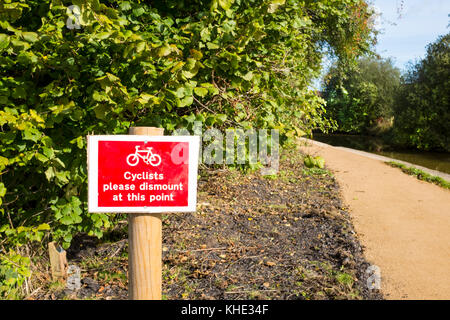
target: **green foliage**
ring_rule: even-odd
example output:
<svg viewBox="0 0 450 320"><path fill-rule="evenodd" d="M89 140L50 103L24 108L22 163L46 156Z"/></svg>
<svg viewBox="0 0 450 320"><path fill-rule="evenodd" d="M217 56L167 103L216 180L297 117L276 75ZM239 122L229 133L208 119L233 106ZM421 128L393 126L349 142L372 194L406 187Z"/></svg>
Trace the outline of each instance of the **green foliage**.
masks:
<svg viewBox="0 0 450 320"><path fill-rule="evenodd" d="M350 288L353 286L354 280L353 276L350 274L343 272L337 272L335 276L337 281L341 284Z"/></svg>
<svg viewBox="0 0 450 320"><path fill-rule="evenodd" d="M399 168L404 172L410 175L416 176L418 179L436 184L446 189L450 189L450 181L448 181L439 177L431 175L419 169L412 167L408 167L404 164L393 161L386 162L386 163L393 167L395 167Z"/></svg>
<svg viewBox="0 0 450 320"><path fill-rule="evenodd" d="M427 54L425 58L414 65L410 65L409 69L406 74L402 77L402 85L399 92L395 111L394 132L393 132L396 142L420 149L428 150L433 149L446 151L450 151L450 89L450 32L444 36L439 37L436 42L429 45L427 49Z"/></svg>
<svg viewBox="0 0 450 320"><path fill-rule="evenodd" d="M30 259L21 255L10 249L8 253L0 255L0 299L18 299L20 295L19 289L27 278L31 277L31 273L29 268L30 264Z"/></svg>
<svg viewBox="0 0 450 320"><path fill-rule="evenodd" d="M375 131L387 122L389 127L395 105L395 98L400 82L400 73L398 69L393 66L391 60L364 57L358 60L356 67L344 71L337 66L333 66L329 71L325 79L325 85L324 96L327 102L327 115L331 118L337 121L339 131L357 133L381 133Z"/></svg>
<svg viewBox="0 0 450 320"><path fill-rule="evenodd" d="M310 155L306 155L304 158L304 163L307 168L318 168L323 169L325 164L325 160L320 156L313 157Z"/></svg>
<svg viewBox="0 0 450 320"><path fill-rule="evenodd" d="M310 132L315 128L326 129L330 124L324 117L324 101L309 88L310 82L319 74L321 59L326 47L343 61L349 61L368 49L374 38L367 22L371 14L364 0L278 1L244 0L145 1L97 0L9 0L0 2L0 235L6 239L4 246L40 241L46 232L67 249L75 233L82 232L99 237L111 226L112 218L108 215L87 213L86 135L91 134L125 134L130 126L140 125L162 127L168 135L175 129L183 127L191 130L195 120L205 123L204 129L214 126L220 129L230 127L279 129L283 141ZM81 11L67 10L69 5L77 5Z"/></svg>

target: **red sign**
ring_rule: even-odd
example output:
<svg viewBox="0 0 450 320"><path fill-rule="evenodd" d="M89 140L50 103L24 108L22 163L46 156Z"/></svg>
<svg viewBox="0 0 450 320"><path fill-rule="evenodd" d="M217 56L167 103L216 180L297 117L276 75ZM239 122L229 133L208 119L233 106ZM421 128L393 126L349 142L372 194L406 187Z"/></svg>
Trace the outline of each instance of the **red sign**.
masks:
<svg viewBox="0 0 450 320"><path fill-rule="evenodd" d="M89 200L89 212L154 212L195 211L196 197L199 138L194 136L150 136L117 135L113 136L88 136Z"/></svg>

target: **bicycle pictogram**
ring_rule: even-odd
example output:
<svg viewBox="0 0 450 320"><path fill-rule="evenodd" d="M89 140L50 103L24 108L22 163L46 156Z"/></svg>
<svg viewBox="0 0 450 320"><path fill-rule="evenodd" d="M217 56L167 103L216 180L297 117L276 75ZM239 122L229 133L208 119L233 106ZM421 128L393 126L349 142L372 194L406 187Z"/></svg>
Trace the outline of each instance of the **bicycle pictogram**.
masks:
<svg viewBox="0 0 450 320"><path fill-rule="evenodd" d="M159 155L152 152L152 147L148 147L145 149L139 150L140 146L136 146L136 148L135 153L129 154L126 159L128 165L132 166L136 166L139 162L141 158L145 162L143 163L149 164L153 166L157 166L160 165L161 161L161 157Z"/></svg>

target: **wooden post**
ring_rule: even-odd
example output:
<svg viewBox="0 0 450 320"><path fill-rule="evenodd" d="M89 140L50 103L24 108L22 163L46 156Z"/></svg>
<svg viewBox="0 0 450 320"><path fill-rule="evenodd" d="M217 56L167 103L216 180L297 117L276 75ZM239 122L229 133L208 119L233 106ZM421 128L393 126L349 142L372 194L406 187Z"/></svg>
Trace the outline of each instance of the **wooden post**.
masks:
<svg viewBox="0 0 450 320"><path fill-rule="evenodd" d="M52 276L53 281L64 281L67 275L67 271L68 265L66 255L66 251L61 247L54 242L50 242L48 245L49 255L51 268Z"/></svg>
<svg viewBox="0 0 450 320"><path fill-rule="evenodd" d="M128 286L130 300L161 300L162 282L162 222L161 213L148 214L130 213L128 217L129 265L128 276L129 285ZM164 129L153 127L131 127L129 131L129 135L146 135L150 136L163 135Z"/></svg>

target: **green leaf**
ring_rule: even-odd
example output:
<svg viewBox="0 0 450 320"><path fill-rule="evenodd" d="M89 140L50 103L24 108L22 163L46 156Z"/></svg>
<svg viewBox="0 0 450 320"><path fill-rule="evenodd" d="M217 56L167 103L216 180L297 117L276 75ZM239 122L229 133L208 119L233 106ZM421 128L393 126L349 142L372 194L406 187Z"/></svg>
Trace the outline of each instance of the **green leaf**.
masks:
<svg viewBox="0 0 450 320"><path fill-rule="evenodd" d="M219 94L219 90L212 84L208 83L202 83L201 86L208 89L209 94L214 95L215 95Z"/></svg>
<svg viewBox="0 0 450 320"><path fill-rule="evenodd" d="M142 92L138 99L138 101L142 104L148 104L150 102L156 104L158 103L158 98L156 96L149 94L148 94L144 92L143 94Z"/></svg>
<svg viewBox="0 0 450 320"><path fill-rule="evenodd" d="M132 7L129 1L122 1L119 6L122 11L127 11L132 9Z"/></svg>
<svg viewBox="0 0 450 320"><path fill-rule="evenodd" d="M193 78L197 74L199 70L203 65L199 62L194 59L188 57L187 62L183 68L182 74L185 78L189 79ZM197 84L195 84L191 86L193 87Z"/></svg>
<svg viewBox="0 0 450 320"><path fill-rule="evenodd" d="M187 96L182 99L181 100L181 105L180 103L179 107L183 107L191 105L193 102L193 96Z"/></svg>
<svg viewBox="0 0 450 320"><path fill-rule="evenodd" d="M11 43L15 50L19 50L24 51L29 49L30 48L30 44L26 42L22 41L12 38L10 43Z"/></svg>
<svg viewBox="0 0 450 320"><path fill-rule="evenodd" d="M75 222L71 215L65 215L59 220L62 224L66 225L70 225L74 223Z"/></svg>
<svg viewBox="0 0 450 320"><path fill-rule="evenodd" d="M65 164L63 163L61 159L57 158L54 158L53 160L58 163L61 167L65 168ZM67 152L70 152L70 148L69 151Z"/></svg>
<svg viewBox="0 0 450 320"><path fill-rule="evenodd" d="M5 49L9 46L10 40L9 36L5 34L1 34L0 32L0 50L4 50Z"/></svg>
<svg viewBox="0 0 450 320"><path fill-rule="evenodd" d="M36 142L37 142L42 135L42 134L38 129L34 128L29 128L31 129L25 129L23 132L23 139L26 140L30 140Z"/></svg>
<svg viewBox="0 0 450 320"><path fill-rule="evenodd" d="M45 172L46 177L48 181L51 181L54 176L55 178L56 170L54 167L49 167Z"/></svg>
<svg viewBox="0 0 450 320"><path fill-rule="evenodd" d="M185 97L186 93L186 91L185 87L180 87L175 91L175 95L179 98L181 99L181 98Z"/></svg>
<svg viewBox="0 0 450 320"><path fill-rule="evenodd" d="M84 147L84 140L83 136L80 136L70 141L71 144L75 144L76 143L78 148L81 149L85 148Z"/></svg>
<svg viewBox="0 0 450 320"><path fill-rule="evenodd" d="M217 114L216 117L216 119L222 122L222 123L226 121L227 117L227 115L225 114Z"/></svg>
<svg viewBox="0 0 450 320"><path fill-rule="evenodd" d="M278 7L284 4L285 4L285 0L271 0L269 5L268 12L270 13L274 13Z"/></svg>
<svg viewBox="0 0 450 320"><path fill-rule="evenodd" d="M107 119L107 114L109 113L110 109L107 105L103 104L98 104L94 109L95 114L97 118L103 120Z"/></svg>
<svg viewBox="0 0 450 320"><path fill-rule="evenodd" d="M67 179L67 172L65 171L57 171L56 174L56 179L57 179L59 184L61 185L65 185L65 184L69 183L69 179Z"/></svg>
<svg viewBox="0 0 450 320"><path fill-rule="evenodd" d="M36 42L38 39L38 34L34 32L23 32L22 35L23 39L29 42Z"/></svg>
<svg viewBox="0 0 450 320"><path fill-rule="evenodd" d="M39 153L36 153L35 157L40 161L44 163L48 161L49 159L45 156Z"/></svg>
<svg viewBox="0 0 450 320"><path fill-rule="evenodd" d="M139 53L143 51L144 51L144 50L146 47L146 42L142 41L143 42L139 42L136 46L136 52Z"/></svg>
<svg viewBox="0 0 450 320"><path fill-rule="evenodd" d="M184 70L183 69L182 74L185 78L189 79L193 78L198 72L198 68L195 68L191 70Z"/></svg>
<svg viewBox="0 0 450 320"><path fill-rule="evenodd" d="M219 49L220 47L220 46L214 43L210 42L208 42L207 45L208 49L212 50Z"/></svg>
<svg viewBox="0 0 450 320"><path fill-rule="evenodd" d="M194 59L198 60L202 59L203 55L202 52L199 51L194 49L191 49L190 52Z"/></svg>
<svg viewBox="0 0 450 320"><path fill-rule="evenodd" d="M135 16L138 17L145 13L145 9L142 7L138 7L140 8L137 8L133 10L132 11Z"/></svg>
<svg viewBox="0 0 450 320"><path fill-rule="evenodd" d="M208 93L208 89L201 87L198 87L194 88L194 90L195 94L201 97L205 97Z"/></svg>
<svg viewBox="0 0 450 320"><path fill-rule="evenodd" d="M188 123L193 123L196 119L196 118L195 114L191 113L190 115L186 115L182 117L188 121Z"/></svg>
<svg viewBox="0 0 450 320"><path fill-rule="evenodd" d="M211 40L211 33L210 29L206 28L201 31L200 32L201 39L203 42L207 42Z"/></svg>
<svg viewBox="0 0 450 320"><path fill-rule="evenodd" d="M96 38L100 40L102 40L106 39L111 36L111 32L101 32L97 34L96 33L95 38Z"/></svg>
<svg viewBox="0 0 450 320"><path fill-rule="evenodd" d="M164 57L168 55L172 52L172 48L168 45L167 44L163 46L158 49L157 54L160 57Z"/></svg>
<svg viewBox="0 0 450 320"><path fill-rule="evenodd" d="M325 159L320 156L318 156L314 158L315 164L317 167L322 169L324 168L325 160Z"/></svg>
<svg viewBox="0 0 450 320"><path fill-rule="evenodd" d="M46 223L42 223L44 224L40 224L37 228L36 230L40 231L43 230L50 230L50 225Z"/></svg>
<svg viewBox="0 0 450 320"><path fill-rule="evenodd" d="M2 182L0 182L0 197L4 197L5 195L7 190Z"/></svg>
<svg viewBox="0 0 450 320"><path fill-rule="evenodd" d="M102 92L94 91L93 96L92 96L95 101L99 101L100 102L105 101L109 101L109 99L105 93L106 92Z"/></svg>
<svg viewBox="0 0 450 320"><path fill-rule="evenodd" d="M234 1L235 0L218 0L218 2L220 6L221 7L225 10L231 9L230 8L231 6Z"/></svg>
<svg viewBox="0 0 450 320"><path fill-rule="evenodd" d="M192 58L188 58L186 61L186 63L184 67L185 70L191 70L193 69L198 65L196 60Z"/></svg>
<svg viewBox="0 0 450 320"><path fill-rule="evenodd" d="M34 53L30 52L23 51L18 55L17 60L20 63L24 65L33 64L37 62L38 60L37 56Z"/></svg>
<svg viewBox="0 0 450 320"><path fill-rule="evenodd" d="M186 63L181 61L177 63L171 70L172 73L174 73L180 69L185 65L185 64Z"/></svg>
<svg viewBox="0 0 450 320"><path fill-rule="evenodd" d="M0 157L0 170L1 170L6 167L9 163L9 162L8 158L1 156Z"/></svg>
<svg viewBox="0 0 450 320"><path fill-rule="evenodd" d="M204 115L203 114L199 114L197 115L195 120L202 122L202 123L205 122L206 119Z"/></svg>
<svg viewBox="0 0 450 320"><path fill-rule="evenodd" d="M307 155L304 159L304 163L306 167L311 168L313 168L315 166L313 158L309 155Z"/></svg>
<svg viewBox="0 0 450 320"><path fill-rule="evenodd" d="M53 159L55 154L53 149L52 148L44 147L46 146L42 147L42 151L45 156L50 159Z"/></svg>
<svg viewBox="0 0 450 320"><path fill-rule="evenodd" d="M250 71L246 73L242 78L248 81L252 80L253 78L253 72Z"/></svg>

